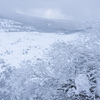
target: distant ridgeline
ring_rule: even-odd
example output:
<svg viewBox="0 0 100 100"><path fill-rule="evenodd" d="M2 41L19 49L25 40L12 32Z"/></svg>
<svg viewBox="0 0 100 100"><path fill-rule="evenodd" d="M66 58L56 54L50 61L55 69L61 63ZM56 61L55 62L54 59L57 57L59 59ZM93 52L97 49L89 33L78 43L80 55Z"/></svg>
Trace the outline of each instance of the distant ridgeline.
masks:
<svg viewBox="0 0 100 100"><path fill-rule="evenodd" d="M50 19L42 18L31 16L21 14L17 14L17 13L15 14L10 14L10 16L5 15L5 16L0 15L0 31L11 32L35 32L33 31L41 32L45 32L49 33L52 32L57 33L61 33L68 34L78 32L83 31L85 30L81 28L83 27L79 27L81 26L80 23L74 22L75 21L64 20ZM6 16L8 17L5 17Z"/></svg>

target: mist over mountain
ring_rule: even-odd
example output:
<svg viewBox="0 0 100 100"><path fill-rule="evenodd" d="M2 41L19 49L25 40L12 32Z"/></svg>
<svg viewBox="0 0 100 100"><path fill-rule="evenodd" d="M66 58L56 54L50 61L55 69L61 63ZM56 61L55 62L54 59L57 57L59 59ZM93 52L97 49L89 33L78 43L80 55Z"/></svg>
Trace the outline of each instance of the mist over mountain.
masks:
<svg viewBox="0 0 100 100"><path fill-rule="evenodd" d="M29 27L32 29L29 31L37 31L35 30L42 32L57 32L57 33L61 32L65 34L73 33L76 32L80 31L84 31L81 26L82 24L80 22L76 22L71 20L63 20L53 19L49 19L37 17L27 15L23 14L10 11L2 10L4 11L3 13L1 9L0 12L0 19L5 19L12 20L16 22L16 21L20 23L21 23L21 28L22 26L25 27Z"/></svg>

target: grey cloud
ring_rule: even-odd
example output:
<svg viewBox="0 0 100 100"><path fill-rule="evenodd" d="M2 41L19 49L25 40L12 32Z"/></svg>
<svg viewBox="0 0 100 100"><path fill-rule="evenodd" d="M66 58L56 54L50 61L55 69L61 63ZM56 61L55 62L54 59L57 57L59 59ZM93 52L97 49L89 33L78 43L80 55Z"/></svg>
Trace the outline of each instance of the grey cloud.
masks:
<svg viewBox="0 0 100 100"><path fill-rule="evenodd" d="M67 18L69 17L75 20L81 19L94 18L99 18L100 16L99 12L100 6L99 7L100 3L100 0L3 0L1 1L0 2L0 10L3 6L4 7L7 9L16 11L17 10L31 15L35 15L35 14L34 10L37 9L41 9L40 12L38 10L38 15L36 12L36 16L41 17L42 13L43 12L44 12L49 9L52 9L53 12L50 14L53 14L57 12L55 11L58 11L58 17L59 19L59 15L62 14L62 16L66 16L62 18L68 19ZM44 16L45 18L45 13ZM55 18L57 15L57 13L56 15Z"/></svg>

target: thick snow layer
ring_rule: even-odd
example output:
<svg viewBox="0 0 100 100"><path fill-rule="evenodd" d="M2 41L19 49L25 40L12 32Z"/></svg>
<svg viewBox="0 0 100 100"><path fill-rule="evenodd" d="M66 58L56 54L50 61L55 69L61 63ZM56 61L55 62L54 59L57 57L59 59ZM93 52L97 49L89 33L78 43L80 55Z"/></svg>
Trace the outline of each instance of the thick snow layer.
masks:
<svg viewBox="0 0 100 100"><path fill-rule="evenodd" d="M88 78L85 74L79 74L75 79L75 83L77 88L76 93L77 94L78 94L83 90L85 90L88 94L89 92L90 84Z"/></svg>
<svg viewBox="0 0 100 100"><path fill-rule="evenodd" d="M100 77L98 78L97 79L97 92L100 97Z"/></svg>
<svg viewBox="0 0 100 100"><path fill-rule="evenodd" d="M30 32L17 32L7 33L1 32L0 35L0 59L4 59L5 63L12 65L10 66L20 67L20 62L26 60L24 61L30 60L34 62L39 58L44 58L43 53L49 49L49 47L53 42L58 41L62 41L66 42L75 40L75 38L76 40L78 36L77 32L76 34L65 35L50 33L46 33Z"/></svg>

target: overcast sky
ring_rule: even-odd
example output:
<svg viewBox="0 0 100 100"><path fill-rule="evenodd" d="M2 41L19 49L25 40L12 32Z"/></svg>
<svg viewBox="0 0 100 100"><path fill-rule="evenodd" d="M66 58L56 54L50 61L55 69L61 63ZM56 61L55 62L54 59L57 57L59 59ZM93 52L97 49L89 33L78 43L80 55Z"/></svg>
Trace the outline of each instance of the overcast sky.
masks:
<svg viewBox="0 0 100 100"><path fill-rule="evenodd" d="M47 18L58 19L65 19L78 20L92 18L100 18L100 0L0 0L0 9L4 8L15 11L20 13L24 13L29 15L41 17ZM2 11L3 13L3 10Z"/></svg>

